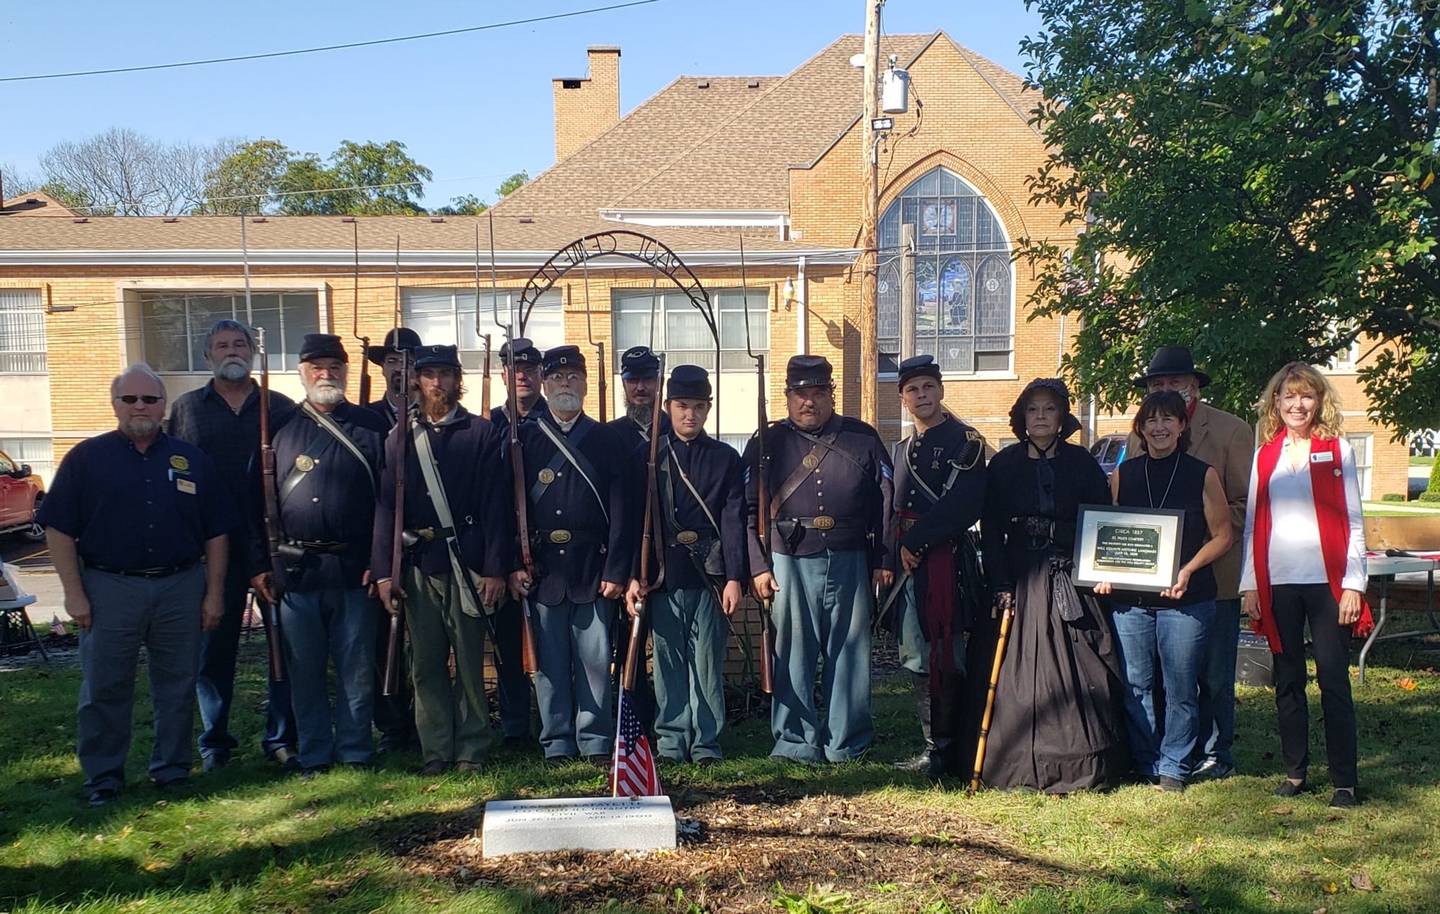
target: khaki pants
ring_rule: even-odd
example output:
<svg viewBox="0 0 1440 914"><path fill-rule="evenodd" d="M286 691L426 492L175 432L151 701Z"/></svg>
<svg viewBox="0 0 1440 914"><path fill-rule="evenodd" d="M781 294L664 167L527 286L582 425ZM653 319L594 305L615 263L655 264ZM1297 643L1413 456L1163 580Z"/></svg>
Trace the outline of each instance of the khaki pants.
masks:
<svg viewBox="0 0 1440 914"><path fill-rule="evenodd" d="M411 675L414 689L416 724L424 762L480 762L486 755L494 739L489 723L489 710L484 688L485 629L483 620L463 613L456 582L451 575L429 576L411 568L405 577L407 600L405 614ZM455 656L455 672L453 680L448 666L451 650Z"/></svg>

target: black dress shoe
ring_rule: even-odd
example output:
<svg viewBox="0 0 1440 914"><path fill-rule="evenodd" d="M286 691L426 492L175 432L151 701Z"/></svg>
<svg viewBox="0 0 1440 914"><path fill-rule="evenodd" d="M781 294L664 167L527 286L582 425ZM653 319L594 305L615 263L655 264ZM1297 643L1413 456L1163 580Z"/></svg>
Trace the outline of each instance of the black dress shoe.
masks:
<svg viewBox="0 0 1440 914"><path fill-rule="evenodd" d="M701 768L711 768L720 765L722 761L721 757L710 756L706 756L695 759L695 763Z"/></svg>
<svg viewBox="0 0 1440 914"><path fill-rule="evenodd" d="M1163 792L1182 792L1186 789L1186 784L1184 780L1170 776L1162 775L1158 777L1158 783L1155 785L1157 789Z"/></svg>
<svg viewBox="0 0 1440 914"><path fill-rule="evenodd" d="M1329 802L1329 807L1342 809L1353 808L1359 805L1360 801L1357 793L1354 788L1346 789L1340 788L1335 790Z"/></svg>
<svg viewBox="0 0 1440 914"><path fill-rule="evenodd" d="M281 747L268 753L268 759L280 765L285 771L300 771L302 768L297 751L287 747Z"/></svg>
<svg viewBox="0 0 1440 914"><path fill-rule="evenodd" d="M452 767L448 761L435 759L425 763L419 770L420 776L437 776L445 773Z"/></svg>
<svg viewBox="0 0 1440 914"><path fill-rule="evenodd" d="M555 756L545 756L544 763L548 766L553 767L557 767L566 765L577 760L577 756L569 755L559 755Z"/></svg>
<svg viewBox="0 0 1440 914"><path fill-rule="evenodd" d="M1302 780L1298 784L1286 778L1273 792L1275 796L1288 798L1297 796L1306 791L1306 782Z"/></svg>
<svg viewBox="0 0 1440 914"><path fill-rule="evenodd" d="M329 771L332 766L326 765L318 765L302 769L301 778L307 781L313 780L319 776Z"/></svg>
<svg viewBox="0 0 1440 914"><path fill-rule="evenodd" d="M118 800L119 796L119 790L112 788L99 788L90 792L88 796L88 803L90 807L97 808Z"/></svg>
<svg viewBox="0 0 1440 914"><path fill-rule="evenodd" d="M229 764L230 757L229 753L215 752L207 754L202 757L202 769L205 773L209 773L224 767Z"/></svg>
<svg viewBox="0 0 1440 914"><path fill-rule="evenodd" d="M181 790L189 785L189 778L184 776L164 781L153 781L151 782L156 789L170 791Z"/></svg>

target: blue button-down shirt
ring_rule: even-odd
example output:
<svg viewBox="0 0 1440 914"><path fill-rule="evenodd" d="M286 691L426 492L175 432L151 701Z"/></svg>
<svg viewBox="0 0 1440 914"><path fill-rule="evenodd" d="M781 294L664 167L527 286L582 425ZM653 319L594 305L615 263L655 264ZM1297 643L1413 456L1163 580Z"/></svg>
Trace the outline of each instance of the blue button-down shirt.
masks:
<svg viewBox="0 0 1440 914"><path fill-rule="evenodd" d="M76 539L80 557L85 563L129 571L176 566L195 562L203 556L206 540L231 532L238 522L231 498L209 457L201 449L161 432L143 454L118 430L79 443L66 455L41 506L38 521Z"/></svg>

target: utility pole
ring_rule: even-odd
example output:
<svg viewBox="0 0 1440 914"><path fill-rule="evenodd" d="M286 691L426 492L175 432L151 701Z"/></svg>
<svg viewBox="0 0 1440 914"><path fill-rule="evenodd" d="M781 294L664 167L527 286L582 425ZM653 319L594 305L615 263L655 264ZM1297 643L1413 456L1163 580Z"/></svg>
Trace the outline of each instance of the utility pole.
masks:
<svg viewBox="0 0 1440 914"><path fill-rule="evenodd" d="M861 291L860 325L861 353L859 369L861 384L861 416L864 421L878 428L878 346L877 307L878 263L877 225L878 193L878 160L876 152L876 135L872 124L879 111L878 89L880 72L880 15L884 0L865 0L863 127L863 213L860 237Z"/></svg>

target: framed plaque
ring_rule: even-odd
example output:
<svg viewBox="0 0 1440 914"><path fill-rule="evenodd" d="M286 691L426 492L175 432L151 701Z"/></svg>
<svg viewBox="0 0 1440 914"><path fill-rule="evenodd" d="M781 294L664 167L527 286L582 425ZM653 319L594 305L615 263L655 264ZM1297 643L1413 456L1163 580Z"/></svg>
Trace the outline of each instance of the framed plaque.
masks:
<svg viewBox="0 0 1440 914"><path fill-rule="evenodd" d="M1107 582L1120 589L1159 592L1169 588L1174 582L1180 566L1180 555L1184 510L1092 505L1082 505L1079 510L1075 547L1073 580L1077 585L1086 586Z"/></svg>

